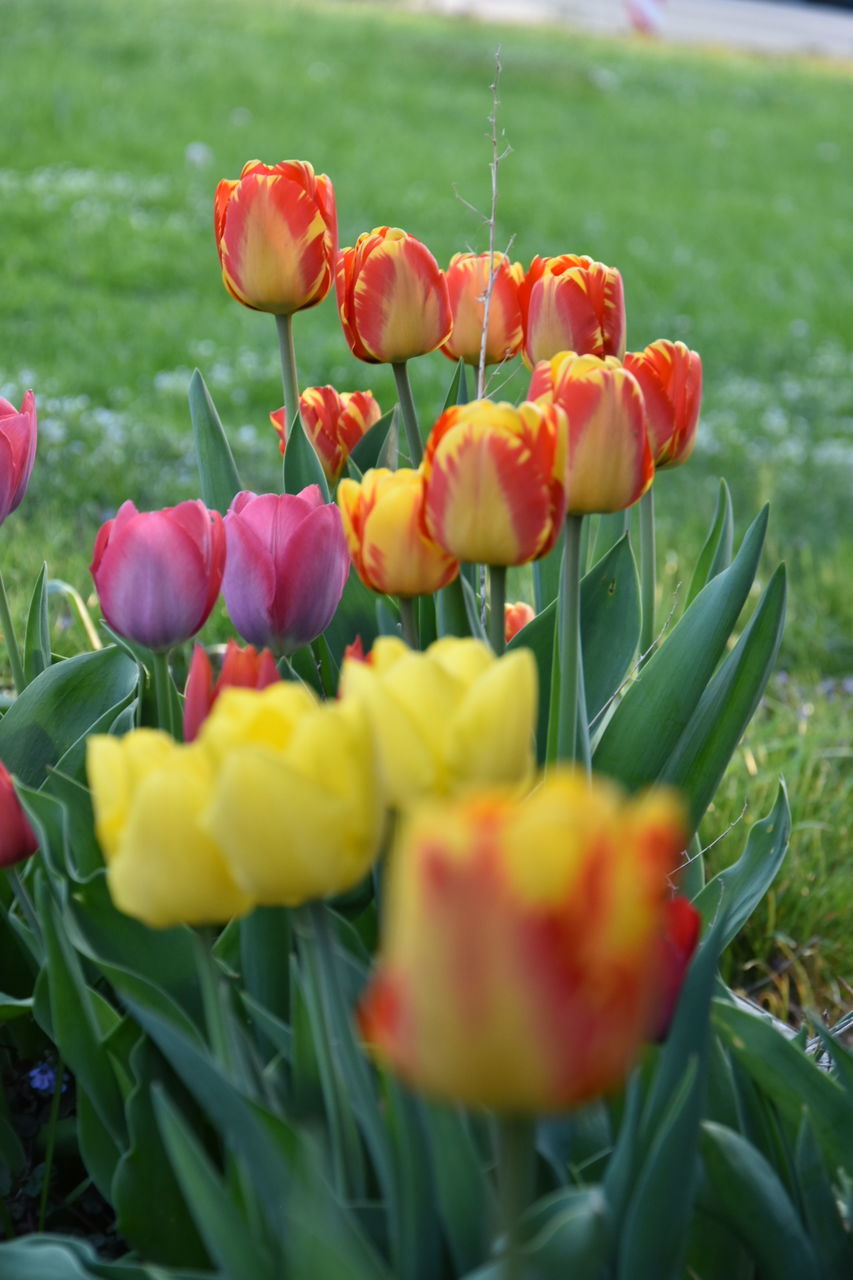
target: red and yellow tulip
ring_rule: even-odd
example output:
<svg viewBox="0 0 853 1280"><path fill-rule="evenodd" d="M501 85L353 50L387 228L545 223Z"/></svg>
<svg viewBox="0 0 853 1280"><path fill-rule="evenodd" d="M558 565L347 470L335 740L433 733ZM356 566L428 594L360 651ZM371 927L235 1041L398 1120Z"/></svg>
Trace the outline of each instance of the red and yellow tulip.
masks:
<svg viewBox="0 0 853 1280"><path fill-rule="evenodd" d="M374 591L406 597L435 592L452 581L459 572L459 561L428 535L423 524L424 476L420 470L402 468L396 471L381 468L367 471L360 483L345 477L340 483L337 494L345 534L354 566L363 583Z"/></svg>
<svg viewBox="0 0 853 1280"><path fill-rule="evenodd" d="M615 357L580 356L573 352L562 352L551 360L539 363L534 370L529 391L530 398L560 405L568 418L568 457L565 478L568 514L576 515L613 512L633 505L653 482L654 467L648 441L643 400L638 382Z"/></svg>
<svg viewBox="0 0 853 1280"><path fill-rule="evenodd" d="M559 352L568 350L601 357L614 355L621 359L625 353L626 327L623 284L620 272L584 255L565 254L557 257L533 259L519 292L524 332L523 355L529 365L551 358Z"/></svg>
<svg viewBox="0 0 853 1280"><path fill-rule="evenodd" d="M285 316L320 303L332 286L337 241L336 216L333 186L327 175L316 175L310 163L290 160L271 167L253 160L245 165L239 180L221 180L216 189L214 214L216 244L226 288L236 300L253 309Z"/></svg>
<svg viewBox="0 0 853 1280"><path fill-rule="evenodd" d="M354 247L342 249L338 255L335 281L339 311L344 334L352 352L359 359L372 363L402 363L411 358L433 351L448 339L453 324L446 281L434 257L423 243L399 228L380 227L359 237Z"/></svg>
<svg viewBox="0 0 853 1280"><path fill-rule="evenodd" d="M299 409L304 429L315 450L328 483L333 486L339 478L348 457L363 436L381 418L381 410L371 391L338 392L332 385L306 388L299 396ZM280 450L283 455L286 445L285 409L282 407L269 415L280 438Z"/></svg>
<svg viewBox="0 0 853 1280"><path fill-rule="evenodd" d="M649 439L655 467L659 469L674 467L686 461L694 448L700 408L702 387L702 362L698 353L687 348L684 343L659 339L638 353L627 353L623 366L638 380L643 395Z"/></svg>
<svg viewBox="0 0 853 1280"><path fill-rule="evenodd" d="M524 275L520 262L513 263L504 253L488 254L454 254L446 273L453 323L451 335L441 348L443 353L453 360L462 360L473 366L479 365L485 314L485 297L488 289L491 269L494 273L489 309L485 359L487 365L497 364L516 356L522 341L522 330L519 291Z"/></svg>
<svg viewBox="0 0 853 1280"><path fill-rule="evenodd" d="M416 809L400 828L386 882L384 931L378 968L359 1009L361 1030L372 1051L417 1089L465 1104L518 1112L552 1111L576 1105L618 1086L659 1019L669 876L675 869L686 839L681 805L668 792L627 799L611 783L556 769L523 801L495 792Z"/></svg>
<svg viewBox="0 0 853 1280"><path fill-rule="evenodd" d="M424 517L427 531L447 552L461 560L496 565L520 565L548 553L558 535L565 513L565 483L567 431L564 415L558 406L525 402L520 407L484 400L449 407L438 420L429 437L424 455L425 496Z"/></svg>

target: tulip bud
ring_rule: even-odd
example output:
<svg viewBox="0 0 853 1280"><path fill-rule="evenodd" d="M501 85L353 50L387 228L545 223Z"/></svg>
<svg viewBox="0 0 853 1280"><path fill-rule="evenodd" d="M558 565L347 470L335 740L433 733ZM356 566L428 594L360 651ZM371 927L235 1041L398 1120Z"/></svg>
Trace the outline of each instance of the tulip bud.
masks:
<svg viewBox="0 0 853 1280"><path fill-rule="evenodd" d="M398 228L380 227L359 237L354 247L341 250L337 259L336 288L339 311L344 333L351 350L358 359L373 363L401 363L434 350L448 339L453 325L446 281L433 256L422 242Z"/></svg>
<svg viewBox="0 0 853 1280"><path fill-rule="evenodd" d="M425 496L424 517L426 530L433 539L459 560L497 565L519 565L547 554L558 536L565 513L566 425L562 411L549 405L526 402L519 407L483 400L449 407L437 421L428 439L424 457Z"/></svg>
<svg viewBox="0 0 853 1280"><path fill-rule="evenodd" d="M532 399L561 406L568 419L568 460L565 475L568 514L612 513L630 506L638 500L653 481L654 471L646 430L644 406L639 384L615 357L578 356L573 352L563 352L552 360L539 363L533 371L529 393Z"/></svg>
<svg viewBox="0 0 853 1280"><path fill-rule="evenodd" d="M658 1015L668 875L674 871L685 840L682 808L671 795L627 799L611 783L556 768L522 801L494 791L421 807L401 823L385 882L383 930L378 969L360 1006L360 1028L373 1053L417 1089L465 1104L519 1112L551 1112L582 1103L620 1085Z"/></svg>
<svg viewBox="0 0 853 1280"><path fill-rule="evenodd" d="M7 400L0 398L0 525L19 506L27 489L35 458L37 439L37 419L33 391L26 391L21 408L18 412Z"/></svg>
<svg viewBox="0 0 853 1280"><path fill-rule="evenodd" d="M331 289L337 243L336 216L333 187L327 175L315 175L312 165L299 161L283 162L271 167L254 160L245 165L240 180L221 180L215 195L215 236L225 285L229 293L247 308L286 316L319 303Z"/></svg>
<svg viewBox="0 0 853 1280"><path fill-rule="evenodd" d="M38 840L23 809L12 778L4 764L0 760L0 867L10 867L32 855L38 848Z"/></svg>
<svg viewBox="0 0 853 1280"><path fill-rule="evenodd" d="M119 634L154 651L165 651L195 635L206 621L219 594L225 562L225 535L221 515L208 510L200 500L192 500L160 511L140 513L130 500L122 505L115 518L103 524L97 536L90 568L106 622Z"/></svg>
<svg viewBox="0 0 853 1280"><path fill-rule="evenodd" d="M329 624L340 601L349 571L349 556L337 506L323 503L318 485L310 485L296 495L256 494L244 491L235 497L224 520L228 551L222 590L231 620L241 636L255 646L267 646L275 653L289 654L318 637Z"/></svg>
<svg viewBox="0 0 853 1280"><path fill-rule="evenodd" d="M649 439L653 460L657 469L671 468L685 462L692 452L695 444L702 390L702 366L700 356L680 342L672 342L661 339L649 345L641 353L627 353L623 366L637 379L643 395Z"/></svg>
<svg viewBox="0 0 853 1280"><path fill-rule="evenodd" d="M626 331L623 285L619 271L581 255L567 254L551 258L534 258L519 292L524 332L523 357L530 366L568 350L602 357L613 355L621 359L625 353Z"/></svg>
<svg viewBox="0 0 853 1280"><path fill-rule="evenodd" d="M421 471L402 468L396 471L373 469L367 471L360 482L345 478L339 486L337 497L343 520L343 526L353 563L361 580L371 590L405 597L433 593L453 580L459 572L459 562L425 533L423 524L424 478Z"/></svg>
<svg viewBox="0 0 853 1280"><path fill-rule="evenodd" d="M202 723L210 711L224 687L244 687L260 689L279 680L280 676L273 656L267 648L258 653L251 644L241 649L233 639L228 640L218 679L214 683L213 670L207 652L199 645L195 645L186 685L183 718L183 739L188 743L195 739Z"/></svg>
<svg viewBox="0 0 853 1280"><path fill-rule="evenodd" d="M453 324L451 335L441 348L443 353L455 361L460 359L473 366L479 366L485 311L485 298L490 282L490 267L495 271L491 292L485 358L486 365L497 364L516 356L522 341L521 314L518 295L524 274L520 263L512 263L504 253L465 254L454 254L446 273Z"/></svg>
<svg viewBox="0 0 853 1280"><path fill-rule="evenodd" d="M526 626L536 617L534 609L526 602L506 603L504 612L505 621L504 636L507 644Z"/></svg>
<svg viewBox="0 0 853 1280"><path fill-rule="evenodd" d="M686 897L674 897L665 903L664 931L660 942L661 972L658 994L658 1012L649 1038L659 1043L665 1039L672 1021L689 964L698 943L701 927L701 917L699 912Z"/></svg>
<svg viewBox="0 0 853 1280"><path fill-rule="evenodd" d="M370 391L338 392L333 386L309 387L299 396L299 408L304 430L314 449L330 487L337 482L349 455L365 434L381 418L381 409ZM285 453L286 431L283 407L270 415L273 424L280 437L280 450Z"/></svg>

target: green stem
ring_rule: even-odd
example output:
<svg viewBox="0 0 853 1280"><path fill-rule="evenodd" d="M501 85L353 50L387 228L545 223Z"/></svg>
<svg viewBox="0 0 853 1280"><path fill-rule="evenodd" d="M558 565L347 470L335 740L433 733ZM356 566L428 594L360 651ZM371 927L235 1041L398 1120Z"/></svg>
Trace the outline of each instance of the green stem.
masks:
<svg viewBox="0 0 853 1280"><path fill-rule="evenodd" d="M399 600L402 635L407 645L414 650L418 650L420 646L417 617L416 598L400 596Z"/></svg>
<svg viewBox="0 0 853 1280"><path fill-rule="evenodd" d="M7 869L7 874L15 897L36 943L42 945L42 929L35 908L27 888L22 879L17 867L12 866Z"/></svg>
<svg viewBox="0 0 853 1280"><path fill-rule="evenodd" d="M504 1246L501 1274L502 1280L523 1280L523 1263L521 1245L520 1220L532 1198L535 1162L534 1127L533 1121L515 1116L503 1116L498 1119L497 1175L502 1231Z"/></svg>
<svg viewBox="0 0 853 1280"><path fill-rule="evenodd" d="M580 618L580 559L583 516L569 515L567 519L562 579L560 587L559 610L559 648L560 710L558 726L557 757L562 760L573 760L577 758L579 686L581 675Z"/></svg>
<svg viewBox="0 0 853 1280"><path fill-rule="evenodd" d="M43 1234L46 1220L50 1181L54 1157L57 1127L64 1074L64 1064L61 1056L57 1059L55 1082L48 1124L46 1147L43 1168L42 1182L37 1231Z"/></svg>
<svg viewBox="0 0 853 1280"><path fill-rule="evenodd" d="M169 667L168 652L153 652L152 657L152 676L156 702L158 727L180 741L181 736L176 716L175 690Z"/></svg>
<svg viewBox="0 0 853 1280"><path fill-rule="evenodd" d="M403 361L392 365L412 467L417 468L422 460L423 450L419 429L417 415L407 371L407 363Z"/></svg>
<svg viewBox="0 0 853 1280"><path fill-rule="evenodd" d="M301 421L299 410L298 381L293 336L292 315L276 315L276 323L279 342L284 398L285 441L295 419Z"/></svg>
<svg viewBox="0 0 853 1280"><path fill-rule="evenodd" d="M506 579L507 573L506 566L500 565L490 565L488 569L489 577L489 600L488 633L490 643L493 650L497 656L502 655L505 649L505 621Z"/></svg>
<svg viewBox="0 0 853 1280"><path fill-rule="evenodd" d="M26 686L27 682L24 672L20 651L15 634L3 577L0 572L0 624L5 640L10 663L13 681L16 691L19 695Z"/></svg>
<svg viewBox="0 0 853 1280"><path fill-rule="evenodd" d="M642 620L640 643L641 662L652 648L655 638L655 526L653 485L644 494L639 505L640 539L640 573Z"/></svg>

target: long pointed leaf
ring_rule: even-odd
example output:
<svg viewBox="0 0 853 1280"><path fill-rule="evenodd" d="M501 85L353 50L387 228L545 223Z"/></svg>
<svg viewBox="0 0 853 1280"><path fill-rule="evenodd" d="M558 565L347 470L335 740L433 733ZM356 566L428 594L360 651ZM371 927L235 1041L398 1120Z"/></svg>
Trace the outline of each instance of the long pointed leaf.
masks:
<svg viewBox="0 0 853 1280"><path fill-rule="evenodd" d="M713 577L727 567L731 561L733 538L733 517L731 495L725 480L721 480L717 504L709 533L701 551L692 576L685 603L685 610L701 590Z"/></svg>
<svg viewBox="0 0 853 1280"><path fill-rule="evenodd" d="M191 377L188 395L201 488L202 497L207 506L224 514L236 494L241 491L242 486L232 452L219 416L200 371L196 369Z"/></svg>
<svg viewBox="0 0 853 1280"><path fill-rule="evenodd" d="M50 633L47 603L47 566L45 562L38 576L32 595L29 607L26 626L23 659L25 677L29 683L51 665Z"/></svg>

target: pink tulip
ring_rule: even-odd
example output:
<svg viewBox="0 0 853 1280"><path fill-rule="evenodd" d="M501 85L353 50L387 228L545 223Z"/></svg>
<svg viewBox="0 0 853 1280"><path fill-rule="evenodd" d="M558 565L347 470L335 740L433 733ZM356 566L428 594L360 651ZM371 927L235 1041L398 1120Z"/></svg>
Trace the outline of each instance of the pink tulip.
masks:
<svg viewBox="0 0 853 1280"><path fill-rule="evenodd" d="M183 717L183 737L187 744L195 739L202 723L207 717L223 688L232 687L262 689L279 680L280 676L273 656L267 648L258 653L252 645L241 648L233 639L229 639L218 678L214 681L213 670L208 654L201 645L195 645L186 684Z"/></svg>
<svg viewBox="0 0 853 1280"><path fill-rule="evenodd" d="M34 462L37 442L37 419L33 392L29 390L25 393L20 412L4 399L0 398L0 524L18 507L26 491Z"/></svg>
<svg viewBox="0 0 853 1280"><path fill-rule="evenodd" d="M313 640L327 628L337 608L349 573L350 558L338 508L333 504L324 504L318 485L310 485L296 495L238 493L225 518L228 554L223 586L226 607L237 631L253 645L270 647L275 653L289 654Z"/></svg>
<svg viewBox="0 0 853 1280"><path fill-rule="evenodd" d="M35 852L38 847L38 841L20 802L12 779L4 764L0 761L0 867L9 867L23 860Z"/></svg>
<svg viewBox="0 0 853 1280"><path fill-rule="evenodd" d="M114 519L103 525L98 534L90 567L105 618L112 629L128 639L158 652L167 650L195 635L206 621L219 594L225 562L225 535L222 517L198 500L191 500L160 511L140 513L131 501L124 502Z"/></svg>

